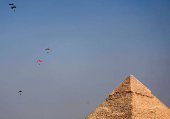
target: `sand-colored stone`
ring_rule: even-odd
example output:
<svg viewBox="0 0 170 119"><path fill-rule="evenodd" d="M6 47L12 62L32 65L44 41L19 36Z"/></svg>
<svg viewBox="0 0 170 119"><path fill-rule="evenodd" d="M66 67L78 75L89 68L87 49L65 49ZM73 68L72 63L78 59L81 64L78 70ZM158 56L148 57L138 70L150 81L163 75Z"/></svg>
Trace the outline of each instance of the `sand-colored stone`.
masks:
<svg viewBox="0 0 170 119"><path fill-rule="evenodd" d="M102 104L101 104L92 112L88 115L86 119L170 119L170 109L167 107L158 99L152 94L151 95L151 91L146 87L132 75L129 75L128 77L113 90Z"/></svg>

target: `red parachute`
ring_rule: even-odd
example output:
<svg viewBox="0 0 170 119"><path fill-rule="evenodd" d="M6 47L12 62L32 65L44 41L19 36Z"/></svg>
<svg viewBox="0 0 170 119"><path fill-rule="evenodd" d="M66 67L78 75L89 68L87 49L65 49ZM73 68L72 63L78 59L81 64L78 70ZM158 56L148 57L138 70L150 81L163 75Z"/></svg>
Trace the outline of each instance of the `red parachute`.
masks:
<svg viewBox="0 0 170 119"><path fill-rule="evenodd" d="M37 62L42 62L42 60L37 60Z"/></svg>
<svg viewBox="0 0 170 119"><path fill-rule="evenodd" d="M42 62L42 60L37 60L37 62ZM39 65L40 65L40 64L39 63Z"/></svg>
<svg viewBox="0 0 170 119"><path fill-rule="evenodd" d="M17 92L20 93L20 97L21 95L21 91L22 93L21 89L20 91Z"/></svg>
<svg viewBox="0 0 170 119"><path fill-rule="evenodd" d="M49 46L48 48L44 49L46 50L50 50Z"/></svg>

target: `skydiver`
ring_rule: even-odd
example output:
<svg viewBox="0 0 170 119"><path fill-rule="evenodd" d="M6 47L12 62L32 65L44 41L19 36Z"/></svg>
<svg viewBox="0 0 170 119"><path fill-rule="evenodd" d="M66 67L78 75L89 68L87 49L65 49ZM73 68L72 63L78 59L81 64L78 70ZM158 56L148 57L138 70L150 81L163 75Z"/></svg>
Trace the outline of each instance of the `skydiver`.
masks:
<svg viewBox="0 0 170 119"><path fill-rule="evenodd" d="M20 95L21 97L21 94Z"/></svg>

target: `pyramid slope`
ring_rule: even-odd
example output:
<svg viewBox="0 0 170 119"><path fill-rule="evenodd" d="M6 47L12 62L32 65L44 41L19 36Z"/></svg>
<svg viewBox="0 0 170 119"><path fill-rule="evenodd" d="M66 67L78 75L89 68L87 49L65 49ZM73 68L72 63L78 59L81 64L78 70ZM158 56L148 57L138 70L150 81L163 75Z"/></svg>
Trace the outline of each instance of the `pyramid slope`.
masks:
<svg viewBox="0 0 170 119"><path fill-rule="evenodd" d="M151 91L140 82L132 75L129 75L127 78L112 91L103 103L98 106L86 119L111 119L115 118L122 119L139 119L143 118L143 119L147 118L151 118L162 119L163 116L164 118L165 119L170 119L170 109L166 107L163 103L152 94L151 95Z"/></svg>
<svg viewBox="0 0 170 119"><path fill-rule="evenodd" d="M132 97L132 119L146 119L151 118L160 119L164 118L162 119L170 119L170 109L163 104L160 100L155 97L155 96L151 98L149 97L136 94L133 94Z"/></svg>
<svg viewBox="0 0 170 119"><path fill-rule="evenodd" d="M132 106L129 102L131 102L131 97L130 99L131 95L129 94L125 94L124 92L123 96L120 96L120 94L115 94L112 96L107 97L105 101L101 104L91 113L90 114L86 119L108 119L119 118L121 117L123 119L128 119L130 118L132 114L131 112Z"/></svg>

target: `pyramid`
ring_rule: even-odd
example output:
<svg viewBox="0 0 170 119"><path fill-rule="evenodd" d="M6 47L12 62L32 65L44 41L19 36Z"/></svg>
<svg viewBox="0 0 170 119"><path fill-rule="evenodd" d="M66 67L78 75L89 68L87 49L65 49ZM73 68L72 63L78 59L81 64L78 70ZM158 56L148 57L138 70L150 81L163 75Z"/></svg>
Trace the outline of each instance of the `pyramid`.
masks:
<svg viewBox="0 0 170 119"><path fill-rule="evenodd" d="M151 95L151 91L146 87L132 75L129 75L126 79L115 88L109 95L104 102L100 104L97 108L86 117L86 119L170 119L170 109L167 107L158 99L152 94Z"/></svg>

